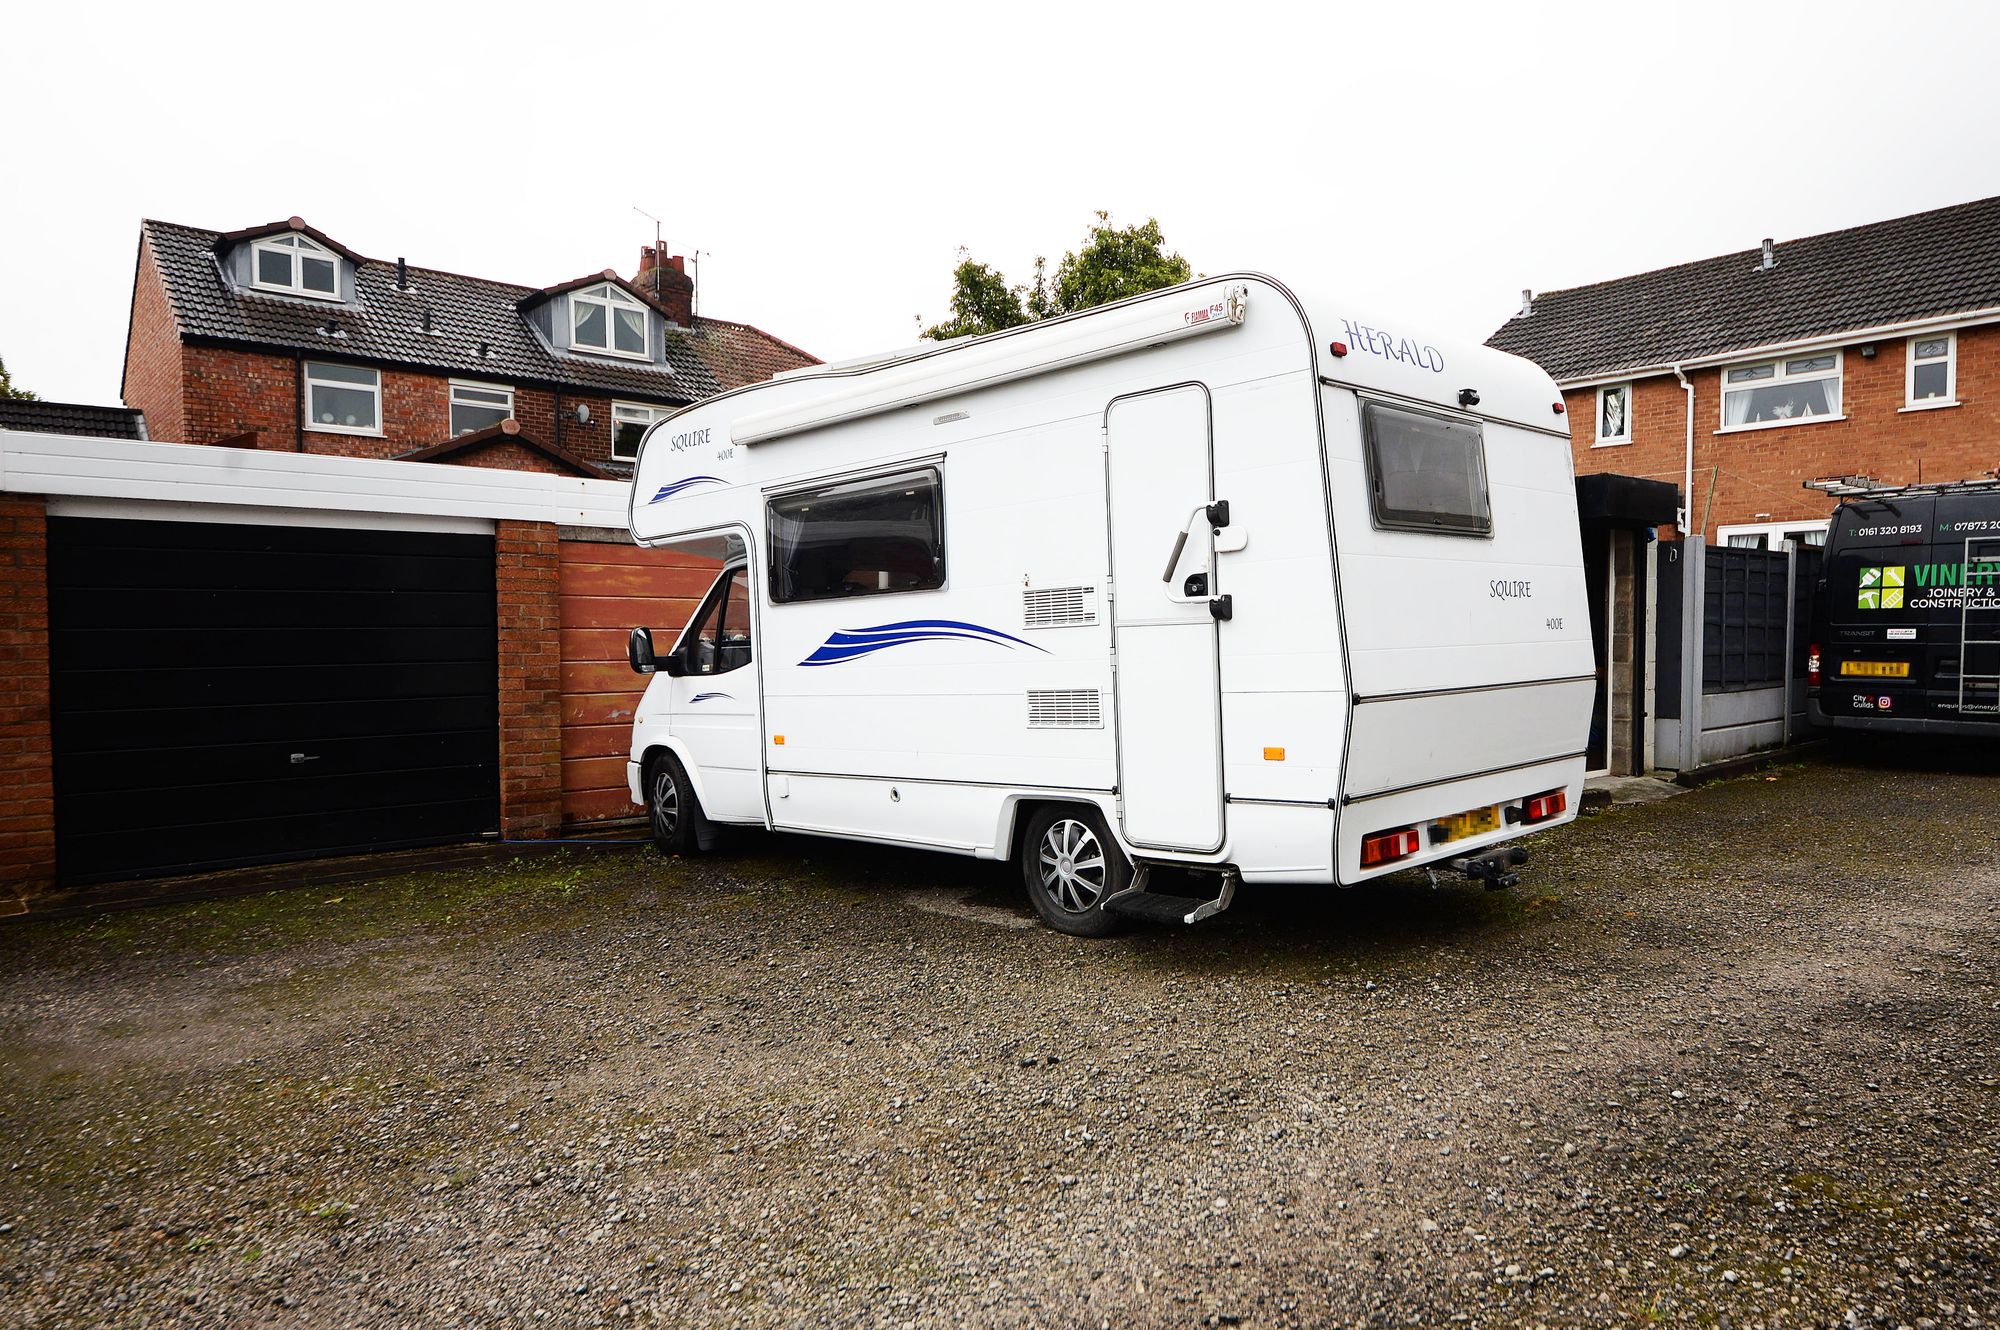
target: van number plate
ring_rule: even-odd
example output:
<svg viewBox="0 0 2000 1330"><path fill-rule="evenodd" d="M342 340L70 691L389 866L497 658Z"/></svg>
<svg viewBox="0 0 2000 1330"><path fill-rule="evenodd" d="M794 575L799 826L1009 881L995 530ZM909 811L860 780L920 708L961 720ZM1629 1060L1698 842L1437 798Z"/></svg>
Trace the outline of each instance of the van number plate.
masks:
<svg viewBox="0 0 2000 1330"><path fill-rule="evenodd" d="M1449 842L1497 829L1500 825L1500 810L1497 805L1471 810L1440 819L1444 832L1443 840Z"/></svg>
<svg viewBox="0 0 2000 1330"><path fill-rule="evenodd" d="M1908 678L1910 671L1909 662L1863 661L1849 660L1842 662L1840 671L1843 676L1852 677L1856 676L1898 678Z"/></svg>

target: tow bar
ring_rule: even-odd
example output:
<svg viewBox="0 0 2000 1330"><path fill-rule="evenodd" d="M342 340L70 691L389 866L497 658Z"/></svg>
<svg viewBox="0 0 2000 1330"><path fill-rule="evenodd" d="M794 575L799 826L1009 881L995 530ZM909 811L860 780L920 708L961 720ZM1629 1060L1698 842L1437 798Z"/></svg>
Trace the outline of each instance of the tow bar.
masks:
<svg viewBox="0 0 2000 1330"><path fill-rule="evenodd" d="M1516 886L1520 880L1520 874L1512 870L1527 863L1528 853L1525 846L1511 846L1497 849L1486 854L1450 860L1449 866L1475 880L1482 882L1488 890L1497 890Z"/></svg>

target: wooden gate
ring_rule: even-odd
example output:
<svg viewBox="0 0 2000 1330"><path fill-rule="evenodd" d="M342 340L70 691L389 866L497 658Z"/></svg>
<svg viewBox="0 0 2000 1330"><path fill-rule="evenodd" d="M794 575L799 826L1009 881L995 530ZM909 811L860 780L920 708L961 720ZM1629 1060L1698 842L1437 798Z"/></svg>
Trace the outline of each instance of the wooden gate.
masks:
<svg viewBox="0 0 2000 1330"><path fill-rule="evenodd" d="M565 540L560 545L559 615L562 670L562 777L564 824L599 823L642 815L630 801L625 775L634 711L647 681L629 671L625 645L631 627L648 626L663 650L679 632L716 575L718 562L668 550L651 550L609 541Z"/></svg>

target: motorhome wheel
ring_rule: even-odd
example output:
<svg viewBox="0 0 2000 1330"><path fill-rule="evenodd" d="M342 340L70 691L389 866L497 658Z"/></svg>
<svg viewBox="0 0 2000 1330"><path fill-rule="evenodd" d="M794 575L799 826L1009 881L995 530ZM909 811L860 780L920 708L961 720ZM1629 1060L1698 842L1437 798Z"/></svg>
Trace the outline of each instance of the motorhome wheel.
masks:
<svg viewBox="0 0 2000 1330"><path fill-rule="evenodd" d="M1023 840L1022 869L1029 897L1040 918L1053 929L1078 936L1099 937L1115 931L1121 921L1103 910L1103 900L1129 884L1132 868L1096 811L1082 806L1056 806L1040 809L1028 824Z"/></svg>
<svg viewBox="0 0 2000 1330"><path fill-rule="evenodd" d="M649 769L647 788L650 827L655 844L666 854L687 855L696 848L695 828L700 816L699 804L678 761L671 754L655 758Z"/></svg>

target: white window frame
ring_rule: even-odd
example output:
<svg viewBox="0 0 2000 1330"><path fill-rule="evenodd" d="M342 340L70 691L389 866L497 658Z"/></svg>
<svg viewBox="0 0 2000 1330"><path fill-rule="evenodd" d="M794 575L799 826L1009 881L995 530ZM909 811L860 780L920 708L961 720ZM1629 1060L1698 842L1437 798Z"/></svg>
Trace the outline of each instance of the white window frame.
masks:
<svg viewBox="0 0 2000 1330"><path fill-rule="evenodd" d="M1907 411L1930 410L1959 405L1956 395L1957 336L1955 330L1920 334L1910 337L1906 343L1905 404L1900 410ZM1919 399L1915 396L1915 373L1918 363L1916 349L1919 341L1937 341L1940 337L1948 341L1944 361L1946 368L1946 389L1943 397ZM1937 363L1935 356L1923 363Z"/></svg>
<svg viewBox="0 0 2000 1330"><path fill-rule="evenodd" d="M1719 426L1715 433L1720 434L1828 423L1845 420L1844 348L1819 348L1725 364L1719 369L1718 418ZM1833 380L1838 386L1838 407L1833 414L1800 416L1795 419L1755 422L1732 425L1727 423L1727 399L1731 392L1729 376L1733 372L1767 365L1775 367L1773 376L1744 386L1734 391L1752 391L1756 388L1788 383ZM1784 368L1788 361L1817 358L1830 354L1834 360L1833 370L1790 374Z"/></svg>
<svg viewBox="0 0 2000 1330"><path fill-rule="evenodd" d="M1828 519L1722 525L1716 528L1714 545L1730 546L1732 537L1761 535L1766 538L1763 548L1781 552L1787 539L1815 531L1826 532L1830 526Z"/></svg>
<svg viewBox="0 0 2000 1330"><path fill-rule="evenodd" d="M635 462L637 457L636 447L630 456L620 455L618 444L618 426L622 423L639 424L647 426L672 414L673 409L641 403L613 401L611 408L611 460L619 462Z"/></svg>
<svg viewBox="0 0 2000 1330"><path fill-rule="evenodd" d="M323 301L340 302L341 268L339 256L300 233L288 232L255 240L251 245L250 266L252 286L256 289ZM334 290L328 293L303 286L303 261L307 256L326 260L332 264L334 276ZM262 278L261 257L264 252L281 252L290 260L293 280L291 284L267 282Z"/></svg>
<svg viewBox="0 0 2000 1330"><path fill-rule="evenodd" d="M514 419L515 395L512 386L473 381L453 379L448 382L447 424L450 437L455 438L474 431L460 431L451 427L451 409L461 406L477 409L492 410L498 404L471 400L460 402L459 397L460 390L505 395L505 419Z"/></svg>
<svg viewBox="0 0 2000 1330"><path fill-rule="evenodd" d="M612 283L605 282L571 292L569 296L569 346L573 350L595 355L608 355L629 359L650 361L652 344L651 309ZM616 344L615 311L623 307L637 307L642 319L642 349L636 352L619 349ZM604 311L605 345L597 345L578 341L579 306L597 306Z"/></svg>
<svg viewBox="0 0 2000 1330"><path fill-rule="evenodd" d="M1631 382L1601 384L1596 391L1594 411L1594 447L1622 446L1629 445L1632 441L1634 386ZM1623 391L1625 405L1624 430L1623 435L1607 436L1602 433L1604 414L1604 395L1609 391Z"/></svg>
<svg viewBox="0 0 2000 1330"><path fill-rule="evenodd" d="M340 362L323 362L303 361L301 367L303 382L300 396L303 404L303 428L308 432L374 437L383 437L383 425L381 371L372 367L347 365ZM316 383L339 389L370 392L374 399L375 423L372 428L318 422L313 416L313 390ZM333 379L314 379L313 370L323 364L336 365L341 368L361 370L374 376L372 386Z"/></svg>

